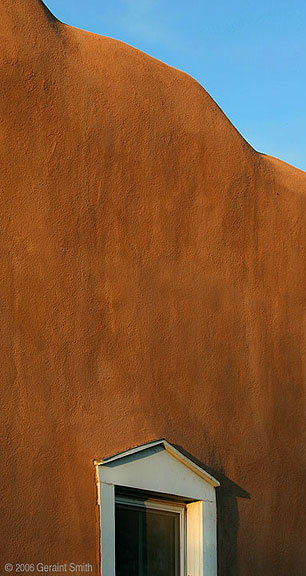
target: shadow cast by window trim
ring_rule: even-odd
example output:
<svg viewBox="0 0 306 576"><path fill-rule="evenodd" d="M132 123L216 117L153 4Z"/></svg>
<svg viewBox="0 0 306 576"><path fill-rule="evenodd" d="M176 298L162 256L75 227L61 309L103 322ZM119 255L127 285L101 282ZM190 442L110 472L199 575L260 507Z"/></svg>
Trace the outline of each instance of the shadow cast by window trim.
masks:
<svg viewBox="0 0 306 576"><path fill-rule="evenodd" d="M218 520L217 529L217 539L218 543L217 547L218 561L218 576L238 576L238 552L237 547L239 524L238 498L251 499L250 493L227 477L224 473L222 467L218 469L214 469L197 459L180 445L173 444L177 450L178 450L197 465L213 476L220 482L220 486L216 489L217 509Z"/></svg>

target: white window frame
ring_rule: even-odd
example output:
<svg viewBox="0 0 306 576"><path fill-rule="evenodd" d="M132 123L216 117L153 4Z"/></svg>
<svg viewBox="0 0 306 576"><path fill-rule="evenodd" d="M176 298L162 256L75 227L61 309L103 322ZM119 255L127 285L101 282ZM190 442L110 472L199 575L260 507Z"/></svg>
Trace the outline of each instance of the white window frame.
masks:
<svg viewBox="0 0 306 576"><path fill-rule="evenodd" d="M140 500L139 498L126 496L116 495L115 498L115 504L122 504L126 506L131 506L143 509L150 509L177 513L180 517L180 525L179 544L180 548L179 552L180 560L180 576L185 576L186 572L186 505L181 503L170 501L162 501L154 498L148 498L144 500Z"/></svg>
<svg viewBox="0 0 306 576"><path fill-rule="evenodd" d="M220 484L216 479L181 453L163 438L96 462L98 501L100 512L100 534L101 576L115 576L115 519L116 487L142 491L159 495L170 500L172 505L179 499L185 501L186 513L186 541L183 548L184 560L181 564L184 568L184 576L217 576L217 530L216 497L215 490Z"/></svg>

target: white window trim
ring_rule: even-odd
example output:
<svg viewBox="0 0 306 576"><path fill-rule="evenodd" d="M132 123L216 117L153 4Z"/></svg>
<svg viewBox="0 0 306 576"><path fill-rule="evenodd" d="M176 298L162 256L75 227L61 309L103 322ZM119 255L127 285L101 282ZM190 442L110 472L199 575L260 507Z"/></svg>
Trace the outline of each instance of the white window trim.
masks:
<svg viewBox="0 0 306 576"><path fill-rule="evenodd" d="M101 576L115 576L115 486L122 487L168 495L170 499L177 498L186 499L187 521L187 538L185 559L186 575L191 576L217 576L217 541L216 522L217 522L215 489L219 486L219 482L213 477L186 457L167 441L162 439L135 448L105 459L95 462L97 475L98 501L100 509L101 571Z"/></svg>

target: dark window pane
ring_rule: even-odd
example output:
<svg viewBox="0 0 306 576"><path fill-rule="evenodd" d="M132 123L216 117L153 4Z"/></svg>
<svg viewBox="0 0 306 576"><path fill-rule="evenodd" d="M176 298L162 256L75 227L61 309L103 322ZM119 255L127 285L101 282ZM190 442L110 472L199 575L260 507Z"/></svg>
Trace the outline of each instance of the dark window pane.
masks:
<svg viewBox="0 0 306 576"><path fill-rule="evenodd" d="M179 576L179 537L180 517L178 513L158 510L138 508L133 506L116 504L116 576Z"/></svg>
<svg viewBox="0 0 306 576"><path fill-rule="evenodd" d="M174 513L149 510L146 513L146 533L144 536L145 559L146 559L144 576L178 576L179 558L179 515Z"/></svg>
<svg viewBox="0 0 306 576"><path fill-rule="evenodd" d="M116 576L139 576L139 520L140 520L138 511L128 507L116 505L115 525L116 545Z"/></svg>

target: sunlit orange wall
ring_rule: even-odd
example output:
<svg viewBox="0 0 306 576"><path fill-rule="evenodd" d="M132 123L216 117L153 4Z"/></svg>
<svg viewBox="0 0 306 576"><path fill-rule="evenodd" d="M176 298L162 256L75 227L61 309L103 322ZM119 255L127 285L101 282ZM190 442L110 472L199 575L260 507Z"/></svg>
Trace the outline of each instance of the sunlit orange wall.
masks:
<svg viewBox="0 0 306 576"><path fill-rule="evenodd" d="M2 0L0 5L1 115L1 255L2 259L1 310L2 392L4 441L1 462L3 509L1 516L1 565L6 562L89 562L98 574L99 537L93 460L160 437L181 446L209 468L221 482L218 497L219 545L219 572L221 576L304 576L306 572L305 471L306 174L252 150L206 93L193 79L119 42L72 29L55 21L38 0Z"/></svg>

